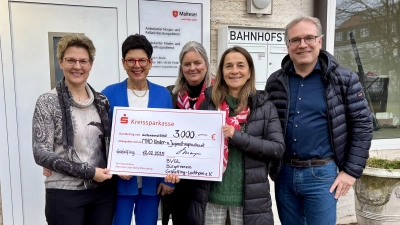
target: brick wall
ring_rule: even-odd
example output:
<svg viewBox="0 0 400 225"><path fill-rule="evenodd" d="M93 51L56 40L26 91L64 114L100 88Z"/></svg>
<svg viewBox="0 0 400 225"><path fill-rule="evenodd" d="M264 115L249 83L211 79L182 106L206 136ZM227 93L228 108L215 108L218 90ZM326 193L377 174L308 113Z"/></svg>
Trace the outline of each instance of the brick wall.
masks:
<svg viewBox="0 0 400 225"><path fill-rule="evenodd" d="M215 73L217 66L217 33L219 28L228 25L235 25L255 27L278 28L284 28L289 21L301 15L313 15L313 4L314 0L273 0L272 11L272 15L263 15L262 17L258 17L254 14L247 14L247 0L211 0L211 11L210 15L211 19L211 42L210 47L211 51L210 53L211 71Z"/></svg>

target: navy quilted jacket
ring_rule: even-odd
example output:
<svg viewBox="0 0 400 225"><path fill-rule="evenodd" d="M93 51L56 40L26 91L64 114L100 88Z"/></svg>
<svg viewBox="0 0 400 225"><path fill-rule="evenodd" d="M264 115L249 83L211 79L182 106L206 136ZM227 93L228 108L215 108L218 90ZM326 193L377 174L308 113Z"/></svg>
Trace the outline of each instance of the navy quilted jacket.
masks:
<svg viewBox="0 0 400 225"><path fill-rule="evenodd" d="M349 69L339 66L334 57L322 49L318 57L323 71L321 78L327 86L325 95L330 132L330 138L336 164L340 170L356 178L360 177L366 164L366 161L369 156L369 149L371 144L373 127L371 113L361 85L358 79L358 75ZM282 60L282 68L271 75L268 80L265 89L269 94L269 100L272 101L277 109L284 135L286 134L286 129L289 111L289 92L289 82L288 71L293 63L288 55ZM274 162L269 174L273 180L278 174L282 162Z"/></svg>

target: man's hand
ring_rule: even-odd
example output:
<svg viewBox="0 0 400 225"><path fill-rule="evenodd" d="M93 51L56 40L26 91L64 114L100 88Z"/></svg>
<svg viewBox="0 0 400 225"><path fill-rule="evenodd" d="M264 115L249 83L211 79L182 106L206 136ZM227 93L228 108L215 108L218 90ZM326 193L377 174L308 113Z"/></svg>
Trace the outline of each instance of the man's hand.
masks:
<svg viewBox="0 0 400 225"><path fill-rule="evenodd" d="M112 178L112 174L106 174L110 171L109 169L95 168L96 170L94 177L92 179L98 182L102 182L108 179L111 179Z"/></svg>
<svg viewBox="0 0 400 225"><path fill-rule="evenodd" d="M160 192L163 197L166 194L172 194L174 190L175 189L163 183L160 183L157 191L157 194L160 194Z"/></svg>
<svg viewBox="0 0 400 225"><path fill-rule="evenodd" d="M118 175L121 179L128 180L129 180L133 177L130 175Z"/></svg>
<svg viewBox="0 0 400 225"><path fill-rule="evenodd" d="M339 173L330 189L330 193L334 193L333 192L336 188L336 192L334 198L337 199L342 196L346 195L351 187L352 187L356 180L357 179L349 175L343 171L339 172Z"/></svg>
<svg viewBox="0 0 400 225"><path fill-rule="evenodd" d="M47 177L48 177L52 175L52 171L49 169L43 167L43 175Z"/></svg>

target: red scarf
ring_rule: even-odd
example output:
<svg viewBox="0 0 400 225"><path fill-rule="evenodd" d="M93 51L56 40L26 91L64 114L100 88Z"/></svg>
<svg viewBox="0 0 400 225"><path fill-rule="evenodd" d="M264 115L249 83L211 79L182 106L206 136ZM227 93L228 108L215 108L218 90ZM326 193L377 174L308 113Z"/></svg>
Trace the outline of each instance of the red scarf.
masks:
<svg viewBox="0 0 400 225"><path fill-rule="evenodd" d="M235 130L241 131L241 126L239 125L247 122L247 118L249 114L250 110L248 106L241 112L235 116L230 118L229 113L229 105L225 102L227 101L223 101L220 106L220 110L225 110L226 112L226 125L234 126ZM228 155L229 151L228 146L228 139L224 139L224 152L223 169L223 173L224 173L227 167L228 161Z"/></svg>
<svg viewBox="0 0 400 225"><path fill-rule="evenodd" d="M193 106L193 108L190 107L188 92L187 92L183 95L182 95L179 93L178 92L177 105L180 109L193 110L197 110L199 107L201 103L205 98L204 90L206 89L206 82L204 82L202 89L198 98L197 99L196 103Z"/></svg>

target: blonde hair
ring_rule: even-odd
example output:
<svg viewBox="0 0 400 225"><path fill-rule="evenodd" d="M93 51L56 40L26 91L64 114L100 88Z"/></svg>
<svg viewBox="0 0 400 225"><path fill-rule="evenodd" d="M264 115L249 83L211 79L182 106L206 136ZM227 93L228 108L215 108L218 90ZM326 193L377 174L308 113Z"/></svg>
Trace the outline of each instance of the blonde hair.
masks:
<svg viewBox="0 0 400 225"><path fill-rule="evenodd" d="M58 43L57 48L57 55L58 59L62 60L64 58L64 54L66 50L70 47L78 47L86 49L89 55L89 59L92 63L94 60L96 50L93 44L92 40L89 39L89 38L82 34L78 34L72 33L73 34L68 34L62 37Z"/></svg>
<svg viewBox="0 0 400 225"><path fill-rule="evenodd" d="M188 84L184 76L182 68L182 62L184 57L187 52L194 51L198 53L202 57L205 62L207 71L206 70L205 79L205 83L208 88L211 84L211 79L212 77L210 71L210 65L205 48L204 49L203 45L195 41L189 41L183 46L179 56L179 64L180 62L178 76L176 80L174 89L172 91L173 94L181 93L182 94L186 93L188 90Z"/></svg>
<svg viewBox="0 0 400 225"><path fill-rule="evenodd" d="M255 80L255 71L253 59L247 50L243 48L238 46L234 46L226 50L221 57L217 72L215 79L214 85L212 89L212 100L217 109L225 99L228 94L229 89L224 79L223 69L225 58L227 54L235 52L242 54L246 59L249 66L250 74L250 78L246 82L242 88L239 93L239 107L234 111L238 113L243 111L248 104L248 99L250 95L256 93Z"/></svg>

